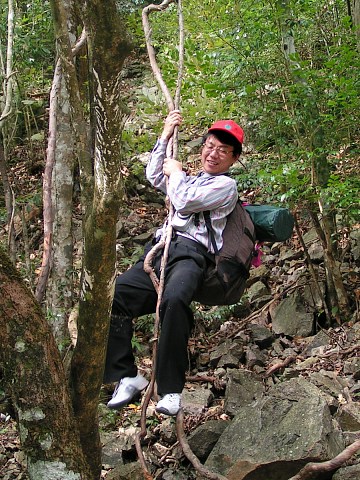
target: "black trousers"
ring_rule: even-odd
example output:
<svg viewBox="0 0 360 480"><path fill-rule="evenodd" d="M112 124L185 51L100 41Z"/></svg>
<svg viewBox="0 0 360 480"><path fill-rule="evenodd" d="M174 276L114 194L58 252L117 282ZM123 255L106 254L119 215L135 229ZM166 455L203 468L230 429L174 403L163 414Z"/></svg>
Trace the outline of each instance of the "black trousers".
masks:
<svg viewBox="0 0 360 480"><path fill-rule="evenodd" d="M173 393L181 393L185 383L185 375L188 365L187 345L193 324L193 315L190 305L196 291L203 281L206 268L207 259L202 245L183 237L177 236L171 241L165 273L165 284L159 313L161 328L156 365L156 375L157 389L160 394ZM104 378L105 383L117 381L126 376L136 376L137 372L131 345L133 330L133 319L149 313L155 313L157 302L157 294L150 278L143 268L145 255L150 249L152 245L147 245L144 255L134 266L124 273L117 277L113 303ZM160 252L153 262L158 278L161 259Z"/></svg>

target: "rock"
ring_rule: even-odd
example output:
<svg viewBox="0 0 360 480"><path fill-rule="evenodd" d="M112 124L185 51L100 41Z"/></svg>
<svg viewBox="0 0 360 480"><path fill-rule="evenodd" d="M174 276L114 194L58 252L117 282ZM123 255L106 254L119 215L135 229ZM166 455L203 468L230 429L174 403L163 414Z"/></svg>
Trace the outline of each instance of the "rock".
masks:
<svg viewBox="0 0 360 480"><path fill-rule="evenodd" d="M306 357L311 357L315 353L314 349L318 349L318 347L324 347L329 345L331 341L331 339L327 333L325 331L321 330L314 336L309 337L305 339L306 345L306 346L302 352L302 355ZM318 353L318 350L315 351Z"/></svg>
<svg viewBox="0 0 360 480"><path fill-rule="evenodd" d="M359 480L360 478L360 464L356 464L358 465L349 466L340 468L332 477L332 480Z"/></svg>
<svg viewBox="0 0 360 480"><path fill-rule="evenodd" d="M229 352L221 357L217 366L220 368L222 367L227 368L236 368L239 364L239 359L233 355Z"/></svg>
<svg viewBox="0 0 360 480"><path fill-rule="evenodd" d="M262 280L266 280L270 275L270 271L268 267L263 264L259 266L260 267L250 269L250 276L248 280L247 281L247 286L249 287L257 282Z"/></svg>
<svg viewBox="0 0 360 480"><path fill-rule="evenodd" d="M315 385L321 390L330 395L337 398L343 393L345 388L349 387L347 380L343 377L339 377L336 373L331 371L322 370L319 372L315 372L311 373L309 377L309 381Z"/></svg>
<svg viewBox="0 0 360 480"><path fill-rule="evenodd" d="M234 361L236 366L240 360L244 357L244 343L241 338L233 340L235 341L226 340L217 346L210 354L210 364L213 368L217 366L222 367L226 366L226 358L220 366L220 359L225 356L232 355L231 359L230 363L234 366ZM230 357L228 357L228 362L230 359Z"/></svg>
<svg viewBox="0 0 360 480"><path fill-rule="evenodd" d="M302 296L304 303L314 309L319 310L323 309L323 304L322 299L325 298L325 284L322 282L318 282L317 286L313 281L306 284L303 291Z"/></svg>
<svg viewBox="0 0 360 480"><path fill-rule="evenodd" d="M120 463L123 463L123 457L122 453L124 445L127 441L122 438L120 438L117 432L101 432L102 452L102 460L103 464L109 466L114 467Z"/></svg>
<svg viewBox="0 0 360 480"><path fill-rule="evenodd" d="M152 232L151 230L141 234L134 237L133 238L134 243L140 244L142 245L149 241L153 236L153 230Z"/></svg>
<svg viewBox="0 0 360 480"><path fill-rule="evenodd" d="M360 258L360 230L359 228L350 232L351 244L351 252L353 256L355 261L358 261Z"/></svg>
<svg viewBox="0 0 360 480"><path fill-rule="evenodd" d="M359 380L360 378L360 357L353 357L344 362L344 374L352 374L355 380Z"/></svg>
<svg viewBox="0 0 360 480"><path fill-rule="evenodd" d="M247 368L251 369L255 367L256 366L260 367L264 367L267 362L267 352L265 351L260 351L259 347L257 345L251 344L247 347L246 354L246 364Z"/></svg>
<svg viewBox="0 0 360 480"><path fill-rule="evenodd" d="M177 437L176 434L176 430L174 422L173 422L171 417L166 417L161 423L159 426L159 432L162 440L163 440L167 443L175 443Z"/></svg>
<svg viewBox="0 0 360 480"><path fill-rule="evenodd" d="M341 405L335 417L339 423L340 427L345 431L353 432L360 430L360 404L353 402L352 402Z"/></svg>
<svg viewBox="0 0 360 480"><path fill-rule="evenodd" d="M228 370L228 381L225 393L224 408L225 412L232 416L235 415L239 408L252 403L256 399L260 398L264 391L264 386L261 377L248 370L239 370L235 369L233 370Z"/></svg>
<svg viewBox="0 0 360 480"><path fill-rule="evenodd" d="M106 478L108 480L144 480L144 473L141 466L139 462L133 462L122 465L117 465L114 469L107 473Z"/></svg>
<svg viewBox="0 0 360 480"><path fill-rule="evenodd" d="M318 241L319 239L318 235L315 228L311 228L310 230L303 235L303 239L306 246L308 246L314 242Z"/></svg>
<svg viewBox="0 0 360 480"><path fill-rule="evenodd" d="M185 414L197 415L205 410L205 408L209 406L212 401L214 397L213 393L207 388L205 388L200 386L190 391L185 388L182 395L182 406Z"/></svg>
<svg viewBox="0 0 360 480"><path fill-rule="evenodd" d="M303 252L300 250L295 251L291 249L285 248L281 248L281 252L278 261L280 265L282 265L286 262L299 259L303 256Z"/></svg>
<svg viewBox="0 0 360 480"><path fill-rule="evenodd" d="M247 292L248 299L249 301L255 309L261 308L264 305L270 300L273 299L269 289L262 281L258 281L250 286Z"/></svg>
<svg viewBox="0 0 360 480"><path fill-rule="evenodd" d="M215 446L205 463L207 467L229 478L240 480L286 480L297 473L306 462L313 461L323 461L334 457L344 449L344 443L341 431L337 429L332 420L329 408L316 387L304 379L299 378L290 380L277 385L269 390L264 396L250 405L240 408L230 425L226 429Z"/></svg>
<svg viewBox="0 0 360 480"><path fill-rule="evenodd" d="M324 250L321 244L319 243L313 243L308 249L308 253L310 258L313 263L319 263L323 261L324 257Z"/></svg>
<svg viewBox="0 0 360 480"><path fill-rule="evenodd" d="M201 462L205 461L216 443L225 429L230 423L230 421L220 420L209 420L195 429L189 437L188 440L189 445L194 454L198 457Z"/></svg>
<svg viewBox="0 0 360 480"><path fill-rule="evenodd" d="M162 474L162 480L188 480L188 475L178 470L166 469Z"/></svg>
<svg viewBox="0 0 360 480"><path fill-rule="evenodd" d="M305 337L312 335L314 326L314 313L311 311L309 312L303 303L302 298L298 290L279 303L272 311L272 329L275 334L284 334L292 337L296 336Z"/></svg>
<svg viewBox="0 0 360 480"><path fill-rule="evenodd" d="M258 345L261 348L266 348L270 346L274 340L274 337L271 331L267 328L263 326L255 324L251 324L248 326L248 330L250 330L250 337L251 341Z"/></svg>

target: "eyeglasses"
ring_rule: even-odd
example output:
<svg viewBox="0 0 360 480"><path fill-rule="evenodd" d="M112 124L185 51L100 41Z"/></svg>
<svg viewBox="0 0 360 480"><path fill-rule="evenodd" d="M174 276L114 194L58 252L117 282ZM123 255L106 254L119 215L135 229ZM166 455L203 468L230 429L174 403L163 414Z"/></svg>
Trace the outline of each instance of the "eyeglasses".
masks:
<svg viewBox="0 0 360 480"><path fill-rule="evenodd" d="M230 153L233 153L234 150L228 150L227 148L219 146L215 146L215 145L208 143L206 143L202 146L207 149L210 153L215 152L217 153L219 157L224 157Z"/></svg>

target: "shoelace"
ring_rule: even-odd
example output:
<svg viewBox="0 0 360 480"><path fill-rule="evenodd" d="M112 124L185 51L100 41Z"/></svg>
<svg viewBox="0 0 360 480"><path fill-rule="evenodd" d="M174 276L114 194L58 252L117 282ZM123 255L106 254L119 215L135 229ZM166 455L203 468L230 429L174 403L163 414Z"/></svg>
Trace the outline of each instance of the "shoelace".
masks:
<svg viewBox="0 0 360 480"><path fill-rule="evenodd" d="M112 397L115 397L123 381L123 379L121 379L116 386L112 395Z"/></svg>

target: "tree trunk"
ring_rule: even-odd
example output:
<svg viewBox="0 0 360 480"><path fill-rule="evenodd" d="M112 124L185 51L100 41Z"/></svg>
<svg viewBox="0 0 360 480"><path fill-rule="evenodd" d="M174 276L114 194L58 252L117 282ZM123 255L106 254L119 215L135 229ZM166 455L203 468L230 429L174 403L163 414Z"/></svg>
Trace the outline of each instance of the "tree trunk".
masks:
<svg viewBox="0 0 360 480"><path fill-rule="evenodd" d="M12 191L8 179L6 161L7 142L6 125L12 112L13 106L13 93L14 83L13 60L13 45L15 21L14 4L13 0L8 0L7 33L6 64L1 57L1 65L2 69L1 74L3 96L1 103L2 110L0 113L0 171L4 189L5 200L7 211L7 216L9 229L8 238L8 246L11 258L15 262L16 256L15 233L13 223L13 212L14 204L12 196Z"/></svg>
<svg viewBox="0 0 360 480"><path fill-rule="evenodd" d="M57 119L55 161L52 178L53 241L52 248L52 266L47 288L46 303L49 320L57 343L61 351L64 341L69 339L67 324L67 318L72 306L73 292L73 231L72 226L74 175L75 161L75 140L69 113L69 100L64 80L62 76L59 81L58 103L56 115Z"/></svg>
<svg viewBox="0 0 360 480"><path fill-rule="evenodd" d="M77 427L72 410L70 397L60 356L49 327L36 300L21 279L4 251L0 248L0 340L2 346L0 356L6 384L9 388L16 413L22 449L26 456L30 480L72 480L77 479L88 480L92 478L82 452Z"/></svg>
<svg viewBox="0 0 360 480"><path fill-rule="evenodd" d="M59 349L63 351L69 339L68 319L73 303L73 252L74 248L73 231L73 209L74 175L76 160L76 141L73 127L71 122L69 94L67 88L60 61L58 61L54 75L49 116L55 120L49 123L49 139L53 135L54 142L48 144L48 152L47 157L53 155L54 159L52 178L51 198L53 219L52 224L53 228L52 235L52 263L46 293L46 304L49 320ZM76 31L72 2L64 2L64 7L68 14L69 36L70 43L73 47L76 36L72 32Z"/></svg>
<svg viewBox="0 0 360 480"><path fill-rule="evenodd" d="M1 141L4 141L4 135L2 140L0 132L0 176L1 176L4 193L5 203L7 213L8 235L8 249L11 260L15 263L16 259L16 252L15 231L13 219L14 215L14 209L15 207L13 199L13 194L8 177L7 168L7 164L4 145Z"/></svg>
<svg viewBox="0 0 360 480"><path fill-rule="evenodd" d="M110 309L112 304L115 273L116 227L120 200L123 194L120 175L120 153L121 134L126 114L120 98L120 74L125 58L130 52L130 47L125 37L125 28L116 10L116 5L114 1L105 2L98 0L86 2L84 10L85 27L87 31L91 70L93 75L95 119L95 152L94 167L95 185L92 204L87 206L84 225L85 250L78 324L79 336L72 360L72 384L74 395L74 410L78 419L83 447L92 466L94 475L101 470L100 445L97 416L99 392L102 382L108 330Z"/></svg>
<svg viewBox="0 0 360 480"><path fill-rule="evenodd" d="M352 16L353 24L355 31L357 39L357 45L359 53L360 51L360 0L353 0L352 9Z"/></svg>

